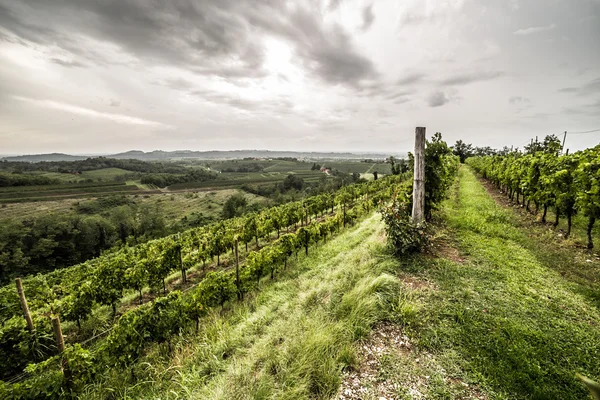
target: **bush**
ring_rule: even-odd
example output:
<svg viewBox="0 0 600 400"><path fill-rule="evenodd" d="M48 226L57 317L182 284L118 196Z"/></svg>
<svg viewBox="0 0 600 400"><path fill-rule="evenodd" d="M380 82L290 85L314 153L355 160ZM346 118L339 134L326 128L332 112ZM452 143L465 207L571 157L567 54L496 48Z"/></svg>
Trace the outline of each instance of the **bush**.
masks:
<svg viewBox="0 0 600 400"><path fill-rule="evenodd" d="M401 193L394 195L392 202L388 205L382 207L380 211L386 226L386 230L389 244L395 254L397 255L413 253L422 251L428 244L427 225L425 222L418 224L413 223L411 219L411 205L406 191Z"/></svg>

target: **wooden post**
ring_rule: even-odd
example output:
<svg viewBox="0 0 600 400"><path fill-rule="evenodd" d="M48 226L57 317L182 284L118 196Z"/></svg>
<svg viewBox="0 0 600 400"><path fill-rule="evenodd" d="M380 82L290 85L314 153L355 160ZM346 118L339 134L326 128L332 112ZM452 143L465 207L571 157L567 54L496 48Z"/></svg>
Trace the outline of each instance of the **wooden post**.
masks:
<svg viewBox="0 0 600 400"><path fill-rule="evenodd" d="M419 223L423 222L425 215L425 163L424 156L425 150L426 128L424 127L417 127L415 133L414 173L412 219L414 223Z"/></svg>
<svg viewBox="0 0 600 400"><path fill-rule="evenodd" d="M24 292L21 278L16 278L16 285L21 307L29 330L32 331L34 330L34 326L27 302Z"/></svg>
<svg viewBox="0 0 600 400"><path fill-rule="evenodd" d="M236 275L236 285L238 292L238 299L242 300L241 299L240 281L239 272L239 260L238 243L239 241L237 236L236 235L235 242L235 255Z"/></svg>
<svg viewBox="0 0 600 400"><path fill-rule="evenodd" d="M61 354L64 350L64 339L62 333L62 331L59 318L58 316L54 316L53 318L52 316L52 324L57 347Z"/></svg>
<svg viewBox="0 0 600 400"><path fill-rule="evenodd" d="M58 316L54 316L52 319L52 325L57 346L58 350L61 355L64 353L65 348L64 343L64 339L60 323L60 320ZM71 391L73 382L71 372L69 368L67 358L61 357L61 364L67 387Z"/></svg>

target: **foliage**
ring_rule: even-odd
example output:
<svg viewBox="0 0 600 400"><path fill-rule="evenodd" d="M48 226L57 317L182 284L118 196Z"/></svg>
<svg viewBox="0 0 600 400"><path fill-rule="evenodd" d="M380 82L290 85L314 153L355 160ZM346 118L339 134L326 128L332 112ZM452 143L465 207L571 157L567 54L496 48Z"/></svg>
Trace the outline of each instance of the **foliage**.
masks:
<svg viewBox="0 0 600 400"><path fill-rule="evenodd" d="M92 358L99 363L123 367L129 365L141 356L148 343L167 341L190 321L196 321L211 308L221 306L252 289L266 275L274 276L292 254L303 247L308 251L308 247L336 231L344 220L351 221L367 213L373 200L387 196L399 180L394 177L387 177L376 182L364 183L344 188L343 195L337 199L344 204L346 220L342 212L334 213L334 196L326 194L309 197L303 202L291 203L242 218L235 218L140 245L133 248L127 247L84 264L25 281L25 285L34 315L49 309L57 311L65 321L83 321L92 313L96 304L110 305L116 315L116 306L126 290L140 291L147 285L158 287L173 270L190 268L196 260L202 262L212 255L219 256L232 249L234 238L239 235L247 240L268 238L274 229L291 229L299 224L311 223L300 228L297 233L287 233L271 243L248 253L245 265L240 268L240 286L236 287L235 276L231 270L210 271L194 290L184 297L174 292L124 313L114 327L90 357L81 356L88 361ZM22 317L14 316L15 327L12 331L14 346L20 346L28 342ZM13 288L0 291L0 299L3 303L14 306L10 299L15 293ZM51 339L51 330L47 323L39 325L38 334ZM50 353L39 353L39 358L31 356L21 358L30 362L46 358ZM6 334L0 342L8 347L11 339ZM11 373L19 365L8 365ZM86 371L75 371L85 376ZM323 217L326 211L332 214Z"/></svg>
<svg viewBox="0 0 600 400"><path fill-rule="evenodd" d="M294 189L299 191L303 189L305 185L304 180L300 177L299 177L294 174L288 174L282 183L282 187L285 191L289 190Z"/></svg>
<svg viewBox="0 0 600 400"><path fill-rule="evenodd" d="M243 194L234 194L227 199L223 207L222 218L227 219L241 216L241 215L245 214L245 211L248 205L248 202L246 198Z"/></svg>
<svg viewBox="0 0 600 400"><path fill-rule="evenodd" d="M447 196L459 166L459 158L453 155L451 150L442 139L441 133L437 132L432 138L431 141L427 141L424 155L425 167L425 216L427 221L431 220L433 211L437 210L442 202ZM414 167L414 155L409 154L410 164Z"/></svg>
<svg viewBox="0 0 600 400"><path fill-rule="evenodd" d="M461 163L464 163L467 158L471 157L474 153L474 149L472 145L470 144L465 143L461 140L458 140L454 146L453 145L452 150L453 154L459 157Z"/></svg>
<svg viewBox="0 0 600 400"><path fill-rule="evenodd" d="M511 200L516 196L518 202L529 209L529 202L535 203L535 214L541 206L543 210L542 222L546 221L547 208L554 207L556 216L555 227L561 216L567 217L568 227L565 236L570 236L573 216L579 211L589 219L588 232L588 248L593 248L592 228L600 213L599 160L600 146L568 155L559 155L560 141L552 135L545 138L543 142L526 147L527 153L514 152L504 155L471 158L467 161L476 171L506 193Z"/></svg>
<svg viewBox="0 0 600 400"><path fill-rule="evenodd" d="M390 246L395 254L399 255L413 253L422 251L428 244L427 226L425 222L417 224L413 223L411 219L411 206L408 193L405 188L394 195L390 203L382 205L380 210L383 220L386 225L386 232Z"/></svg>

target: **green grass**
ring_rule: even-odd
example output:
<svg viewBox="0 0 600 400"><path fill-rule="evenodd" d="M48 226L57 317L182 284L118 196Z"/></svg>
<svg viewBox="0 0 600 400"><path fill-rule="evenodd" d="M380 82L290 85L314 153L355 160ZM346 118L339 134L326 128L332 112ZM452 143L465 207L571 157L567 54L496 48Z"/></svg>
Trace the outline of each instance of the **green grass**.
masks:
<svg viewBox="0 0 600 400"><path fill-rule="evenodd" d="M373 216L357 227L342 234L328 243L314 249L309 256L292 263L274 282L264 280L257 297L235 305L221 316L217 311L203 321L200 331L182 336L169 356L165 356L164 347L156 347L136 368L136 383L130 382L114 370L102 384L94 385L83 398L102 398L109 390L120 398L190 398L217 399L328 398L335 394L341 381L343 369L352 367L357 361L355 342L366 335L374 323L389 316L389 311L401 292L399 280L385 272L390 263L382 263L378 257L384 245L381 240L382 225L378 216Z"/></svg>
<svg viewBox="0 0 600 400"><path fill-rule="evenodd" d="M459 256L406 262L400 270L414 279L430 282L434 288L414 302L421 314L407 327L422 350L433 353L440 364L458 367L458 376L464 380L475 382L487 392L489 398L508 399L587 399L587 391L575 377L578 372L596 379L600 377L599 280L600 262L572 246L568 247L558 244L555 236L545 237L545 227L532 227L513 211L497 205L468 168L461 168L459 184L443 211L448 231L441 234L451 237L459 252ZM426 398L452 398L442 394L429 394Z"/></svg>

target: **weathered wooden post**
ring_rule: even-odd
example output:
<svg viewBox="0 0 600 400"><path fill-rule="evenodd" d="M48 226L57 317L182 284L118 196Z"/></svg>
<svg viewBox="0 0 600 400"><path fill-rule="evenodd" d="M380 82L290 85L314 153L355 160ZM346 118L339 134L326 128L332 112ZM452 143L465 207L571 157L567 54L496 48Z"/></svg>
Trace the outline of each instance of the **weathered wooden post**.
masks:
<svg viewBox="0 0 600 400"><path fill-rule="evenodd" d="M414 171L413 198L412 221L415 223L420 223L424 221L425 215L425 159L424 159L426 135L426 127L417 127L415 131Z"/></svg>
<svg viewBox="0 0 600 400"><path fill-rule="evenodd" d="M72 390L73 382L72 375L68 365L68 361L63 355L65 349L64 340L60 323L60 320L58 316L52 316L52 325L57 346L58 349L61 356L61 365L65 379L68 390Z"/></svg>
<svg viewBox="0 0 600 400"><path fill-rule="evenodd" d="M34 326L33 322L24 292L21 278L16 278L16 285L20 303L27 325L28 329L33 332Z"/></svg>

